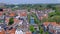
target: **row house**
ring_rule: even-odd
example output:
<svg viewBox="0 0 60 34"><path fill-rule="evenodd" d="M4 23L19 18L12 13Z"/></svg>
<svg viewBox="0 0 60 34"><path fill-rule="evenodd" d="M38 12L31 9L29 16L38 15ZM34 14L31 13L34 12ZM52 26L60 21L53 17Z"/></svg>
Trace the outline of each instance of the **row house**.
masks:
<svg viewBox="0 0 60 34"><path fill-rule="evenodd" d="M44 10L36 11L36 14L37 16L40 20L44 18L44 17L47 18L48 17L48 13L55 12L55 10L50 9L46 9Z"/></svg>
<svg viewBox="0 0 60 34"><path fill-rule="evenodd" d="M50 34L60 34L60 25L55 22L44 22L43 24L43 28L45 32L48 31L49 33Z"/></svg>
<svg viewBox="0 0 60 34"><path fill-rule="evenodd" d="M16 16L15 12L6 12L6 15L4 16L9 17L15 17Z"/></svg>
<svg viewBox="0 0 60 34"><path fill-rule="evenodd" d="M15 34L32 34L30 31L24 31L22 30L23 28L22 28L23 26L21 26L19 27L19 26L17 28L15 32ZM22 29L21 29L22 28Z"/></svg>
<svg viewBox="0 0 60 34"><path fill-rule="evenodd" d="M48 15L43 13L43 11L39 11L37 12L36 13L36 14L39 20L42 20L45 16L47 19Z"/></svg>
<svg viewBox="0 0 60 34"><path fill-rule="evenodd" d="M53 34L60 34L60 25L56 24L54 25L50 25L49 28L49 32L51 32Z"/></svg>
<svg viewBox="0 0 60 34"><path fill-rule="evenodd" d="M27 31L25 32L19 29L12 28L11 30L7 29L6 31L0 27L0 34L33 34L29 31Z"/></svg>
<svg viewBox="0 0 60 34"><path fill-rule="evenodd" d="M20 15L20 18L25 18L23 19L27 18L27 10L18 10L17 13L19 17Z"/></svg>

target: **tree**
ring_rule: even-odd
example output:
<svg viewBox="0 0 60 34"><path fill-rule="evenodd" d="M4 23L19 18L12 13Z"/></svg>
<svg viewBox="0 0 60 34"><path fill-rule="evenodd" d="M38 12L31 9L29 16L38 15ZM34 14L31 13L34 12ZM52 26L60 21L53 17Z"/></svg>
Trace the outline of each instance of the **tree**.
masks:
<svg viewBox="0 0 60 34"><path fill-rule="evenodd" d="M47 15L50 17L54 17L52 16L56 15L56 12L52 12Z"/></svg>
<svg viewBox="0 0 60 34"><path fill-rule="evenodd" d="M56 10L56 7L52 7L53 10Z"/></svg>
<svg viewBox="0 0 60 34"><path fill-rule="evenodd" d="M53 16L52 18L56 23L60 24L60 16Z"/></svg>
<svg viewBox="0 0 60 34"><path fill-rule="evenodd" d="M56 11L56 15L59 15L60 17L60 11Z"/></svg>
<svg viewBox="0 0 60 34"><path fill-rule="evenodd" d="M41 23L40 22L40 21L37 17L35 13L31 13L33 14L30 16L34 17L34 22L37 24Z"/></svg>
<svg viewBox="0 0 60 34"><path fill-rule="evenodd" d="M30 8L27 8L28 12L30 12Z"/></svg>
<svg viewBox="0 0 60 34"><path fill-rule="evenodd" d="M55 22L55 20L50 17L50 18L47 19L49 23L50 22Z"/></svg>
<svg viewBox="0 0 60 34"><path fill-rule="evenodd" d="M54 11L56 12L52 12L47 15L50 17L52 17L56 15L60 16L60 12L58 11Z"/></svg>
<svg viewBox="0 0 60 34"><path fill-rule="evenodd" d="M45 22L49 20L46 18L44 18L40 21Z"/></svg>
<svg viewBox="0 0 60 34"><path fill-rule="evenodd" d="M9 24L7 25L12 25L14 22L13 18L10 18L9 20Z"/></svg>
<svg viewBox="0 0 60 34"><path fill-rule="evenodd" d="M52 5L48 4L47 7L48 8L52 8Z"/></svg>
<svg viewBox="0 0 60 34"><path fill-rule="evenodd" d="M47 18L43 18L42 21L43 22L57 22L51 17Z"/></svg>
<svg viewBox="0 0 60 34"><path fill-rule="evenodd" d="M55 11L59 11L60 13L60 6L55 6Z"/></svg>
<svg viewBox="0 0 60 34"><path fill-rule="evenodd" d="M31 25L29 29L30 29L31 32L34 32L35 30L33 26Z"/></svg>
<svg viewBox="0 0 60 34"><path fill-rule="evenodd" d="M46 19L42 19L49 22L55 22L59 24L60 24L60 12L58 11L54 12L49 13L49 17Z"/></svg>
<svg viewBox="0 0 60 34"><path fill-rule="evenodd" d="M47 31L45 34L49 34Z"/></svg>
<svg viewBox="0 0 60 34"><path fill-rule="evenodd" d="M43 34L43 29L40 29L40 34Z"/></svg>
<svg viewBox="0 0 60 34"><path fill-rule="evenodd" d="M30 14L28 14L27 18L28 16L28 21L30 24Z"/></svg>

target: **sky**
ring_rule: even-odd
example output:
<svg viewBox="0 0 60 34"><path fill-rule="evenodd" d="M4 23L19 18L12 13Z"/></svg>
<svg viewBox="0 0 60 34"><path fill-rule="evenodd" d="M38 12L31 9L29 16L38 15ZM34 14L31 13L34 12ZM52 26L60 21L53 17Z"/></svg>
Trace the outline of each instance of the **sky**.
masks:
<svg viewBox="0 0 60 34"><path fill-rule="evenodd" d="M0 0L0 3L4 3L11 4L35 4L46 3L60 3L60 0Z"/></svg>

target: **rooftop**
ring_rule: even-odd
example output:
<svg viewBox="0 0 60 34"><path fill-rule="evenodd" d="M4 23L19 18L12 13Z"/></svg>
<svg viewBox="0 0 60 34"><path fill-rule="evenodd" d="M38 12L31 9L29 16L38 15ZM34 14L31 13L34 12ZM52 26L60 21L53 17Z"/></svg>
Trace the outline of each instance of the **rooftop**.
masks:
<svg viewBox="0 0 60 34"><path fill-rule="evenodd" d="M5 34L5 32L6 31L2 30L1 29L0 34Z"/></svg>
<svg viewBox="0 0 60 34"><path fill-rule="evenodd" d="M10 30L7 30L7 33L10 34L15 34L15 30L16 31L14 28Z"/></svg>
<svg viewBox="0 0 60 34"><path fill-rule="evenodd" d="M4 13L0 12L0 16L4 15L2 14Z"/></svg>
<svg viewBox="0 0 60 34"><path fill-rule="evenodd" d="M12 12L8 15L14 17L15 15L16 14Z"/></svg>
<svg viewBox="0 0 60 34"><path fill-rule="evenodd" d="M26 34L33 34L31 32L27 31L26 30Z"/></svg>
<svg viewBox="0 0 60 34"><path fill-rule="evenodd" d="M46 26L48 26L50 24L54 26L57 26L57 23L55 22L46 22L42 23Z"/></svg>
<svg viewBox="0 0 60 34"><path fill-rule="evenodd" d="M26 12L22 12L21 11L20 16L27 16L27 13Z"/></svg>

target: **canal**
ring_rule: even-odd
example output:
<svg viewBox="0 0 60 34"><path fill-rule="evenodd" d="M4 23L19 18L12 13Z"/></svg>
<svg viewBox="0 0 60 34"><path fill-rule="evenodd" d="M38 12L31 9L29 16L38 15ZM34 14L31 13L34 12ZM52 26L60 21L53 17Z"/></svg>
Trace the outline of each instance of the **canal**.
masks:
<svg viewBox="0 0 60 34"><path fill-rule="evenodd" d="M34 19L34 17L30 16L30 24L35 24Z"/></svg>

